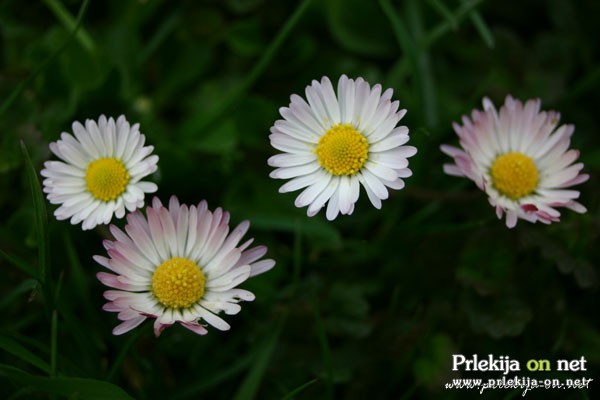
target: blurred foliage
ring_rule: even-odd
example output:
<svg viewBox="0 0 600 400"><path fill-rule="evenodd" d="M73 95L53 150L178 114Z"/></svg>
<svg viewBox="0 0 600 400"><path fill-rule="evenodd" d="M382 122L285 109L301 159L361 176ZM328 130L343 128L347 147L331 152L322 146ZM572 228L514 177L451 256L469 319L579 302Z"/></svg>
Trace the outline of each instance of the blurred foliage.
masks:
<svg viewBox="0 0 600 400"><path fill-rule="evenodd" d="M461 374L451 371L451 354L506 355L524 364L529 358L588 359L588 371L560 377L600 376L600 318L598 312L599 233L600 149L598 115L600 88L600 2L594 1L360 0L286 1L264 0L213 0L170 2L155 0L90 2L76 34L72 35L82 3L74 0L4 1L0 2L0 236L1 293L0 356L0 398L42 398L79 392L78 398L237 398L449 399L480 398L476 392L443 390L443 383ZM163 201L175 193L184 202L195 203L204 198L231 211L234 222L251 219L251 235L269 247L269 256L278 260L275 270L243 285L258 295L238 316L227 318L233 329L223 333L212 329L204 338L174 326L156 340L148 323L120 338L109 334L117 318L100 310L103 289L94 276L100 269L90 256L102 253L101 240L109 235L104 227L88 233L53 218L50 204L46 226L38 192L30 190L27 162L19 142L24 142L36 172L51 155L47 146L74 122L100 116L125 114L130 121L137 122L160 156L159 171L153 176ZM354 215L327 222L322 214L310 219L292 204L296 194L278 194L279 183L268 178L269 130L291 93L301 93L311 80L326 75L335 80L343 73L394 88L394 95L409 112L403 120L419 153L409 162L414 173L404 190L392 193L379 212L362 195ZM564 122L577 125L573 143L592 178L581 187L585 216L565 211L562 223L549 226L521 223L510 232L494 215L484 196L471 183L443 175L441 164L448 161L439 150L440 143L457 143L450 124L471 111L485 94L499 104L508 93L522 99L541 97L544 109L559 109ZM528 398L598 398L598 382L593 382L589 391L529 391ZM499 390L486 392L489 399L519 397L521 392Z"/></svg>

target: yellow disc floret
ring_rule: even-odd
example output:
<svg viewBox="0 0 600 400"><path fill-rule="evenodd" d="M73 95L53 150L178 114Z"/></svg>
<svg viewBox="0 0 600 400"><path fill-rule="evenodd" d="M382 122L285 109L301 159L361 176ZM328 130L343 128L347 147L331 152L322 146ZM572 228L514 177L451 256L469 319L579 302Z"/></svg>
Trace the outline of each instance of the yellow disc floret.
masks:
<svg viewBox="0 0 600 400"><path fill-rule="evenodd" d="M154 295L164 307L176 309L189 307L198 301L204 295L205 287L205 277L199 266L194 262L186 258L174 257L164 262L159 266L155 270L152 277L152 291Z"/></svg>
<svg viewBox="0 0 600 400"><path fill-rule="evenodd" d="M330 174L338 176L343 175L354 175L361 169L368 159L368 154L369 144L366 138L350 124L337 124L329 129L320 139L315 151L321 166L327 170Z"/></svg>
<svg viewBox="0 0 600 400"><path fill-rule="evenodd" d="M86 183L87 189L94 198L106 202L113 200L120 196L125 190L130 179L128 172L122 161L116 158L100 158L88 164L86 172Z"/></svg>
<svg viewBox="0 0 600 400"><path fill-rule="evenodd" d="M490 169L490 174L492 178L494 188L504 195L514 200L517 200L534 192L537 186L538 180L538 170L533 159L527 155L517 152L511 152L497 157Z"/></svg>

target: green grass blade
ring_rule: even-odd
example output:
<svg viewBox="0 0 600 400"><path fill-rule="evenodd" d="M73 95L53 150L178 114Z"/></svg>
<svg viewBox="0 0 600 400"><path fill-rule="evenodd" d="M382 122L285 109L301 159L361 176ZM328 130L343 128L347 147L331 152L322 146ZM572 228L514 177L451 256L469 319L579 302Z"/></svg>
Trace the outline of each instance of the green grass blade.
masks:
<svg viewBox="0 0 600 400"><path fill-rule="evenodd" d="M254 67L247 75L242 83L225 96L223 100L216 105L210 115L201 115L195 116L185 121L182 130L183 135L186 137L192 136L198 132L203 132L222 117L252 86L263 73L272 61L274 57L308 8L312 0L304 0L293 13L263 53L261 57Z"/></svg>
<svg viewBox="0 0 600 400"><path fill-rule="evenodd" d="M293 272L292 283L294 290L297 290L300 281L300 277L302 262L302 228L300 220L296 218L295 223L294 235L293 252Z"/></svg>
<svg viewBox="0 0 600 400"><path fill-rule="evenodd" d="M315 378L301 385L294 389L283 397L282 400L288 400L293 399L293 398L304 390L318 381L319 380Z"/></svg>
<svg viewBox="0 0 600 400"><path fill-rule="evenodd" d="M561 104L570 102L586 93L597 90L600 85L600 65L597 65L585 75L576 81L572 86L572 88L567 94L561 101Z"/></svg>
<svg viewBox="0 0 600 400"><path fill-rule="evenodd" d="M452 30L452 24L447 20L440 23L427 34L424 37L420 42L420 48L430 48L433 44L447 33ZM459 6L453 13L455 22L459 23L472 11L478 7L484 0L468 0Z"/></svg>
<svg viewBox="0 0 600 400"><path fill-rule="evenodd" d="M302 232L303 238L308 239L317 240L324 245L333 248L339 248L342 243L342 237L340 232L331 224L319 220L313 219L307 220L306 218L300 219L295 219L287 215L262 212L257 212L247 216L252 222L253 229L269 231L285 232L295 234L298 230Z"/></svg>
<svg viewBox="0 0 600 400"><path fill-rule="evenodd" d="M77 29L78 24L78 20L72 16L72 15L59 0L43 0L47 7L52 11L55 16L63 25L67 31L71 32L77 30L75 35L76 38L83 48L87 51L92 54L96 52L96 46L90 35L86 31L85 29L80 27Z"/></svg>
<svg viewBox="0 0 600 400"><path fill-rule="evenodd" d="M139 329L127 337L127 341L123 345L115 359L107 375L107 381L113 381L122 364L130 350L133 345L142 334L143 330Z"/></svg>
<svg viewBox="0 0 600 400"><path fill-rule="evenodd" d="M0 300L0 310L1 310L10 306L14 306L12 303L25 293L34 291L38 286L38 281L34 279L26 279L16 286L11 290L3 295L3 296Z"/></svg>
<svg viewBox="0 0 600 400"><path fill-rule="evenodd" d="M37 175L37 174L25 145L22 141L21 146L28 177L30 189L32 195L35 214L35 221L37 237L39 270L39 279L43 286L46 282L46 278L49 273L48 247L47 218L45 201Z"/></svg>
<svg viewBox="0 0 600 400"><path fill-rule="evenodd" d="M150 55L154 53L161 44L173 33L180 23L180 12L175 12L168 17L164 19L152 37L137 57L137 64L142 65L147 60Z"/></svg>
<svg viewBox="0 0 600 400"><path fill-rule="evenodd" d="M26 273L28 275L37 280L41 279L40 278L40 274L38 270L25 261L18 257L9 254L0 249L0 257L5 259L9 263Z"/></svg>
<svg viewBox="0 0 600 400"><path fill-rule="evenodd" d="M68 285L72 285L71 289L75 292L79 302L82 306L86 314L91 318L97 315L97 310L92 303L89 293L91 289L91 286L88 278L90 277L89 270L87 272L82 265L71 236L66 232L63 233L63 241L70 268L68 271L71 279Z"/></svg>
<svg viewBox="0 0 600 400"><path fill-rule="evenodd" d="M208 389L228 381L249 367L253 360L251 356L244 356L244 357L237 359L235 363L232 363L224 369L219 369L212 375L206 376L200 381L194 384L190 385L174 394L170 400L195 399L198 399L198 394Z"/></svg>
<svg viewBox="0 0 600 400"><path fill-rule="evenodd" d="M49 373L51 369L47 363L17 341L10 337L4 335L0 335L0 349L1 349L17 357L23 361L41 370L46 373Z"/></svg>
<svg viewBox="0 0 600 400"><path fill-rule="evenodd" d="M50 394L65 396L69 396L82 400L133 400L124 390L114 385L107 382L91 379L68 377L58 377L52 378L33 375L9 365L0 364L0 377L3 377L20 387L27 387Z"/></svg>
<svg viewBox="0 0 600 400"><path fill-rule="evenodd" d="M390 0L380 0L379 2L383 12L387 17L391 25L399 45L404 54L409 60L411 74L414 78L424 112L424 117L429 125L437 125L437 106L435 94L435 89L431 67L429 60L428 54L419 50L415 44L415 38L419 39L422 35L420 23L420 15L417 2L408 2L410 17L413 22L413 30L416 35L411 35L407 28L406 24L396 10Z"/></svg>
<svg viewBox="0 0 600 400"><path fill-rule="evenodd" d="M480 13L474 10L469 13L470 19L484 42L489 48L493 48L495 44L495 40L493 35L484 20Z"/></svg>
<svg viewBox="0 0 600 400"><path fill-rule="evenodd" d="M28 399L32 398L32 394L35 391L30 388L22 388L16 391L17 392L12 393L10 397L6 398L6 400L15 400L23 398Z"/></svg>
<svg viewBox="0 0 600 400"><path fill-rule="evenodd" d="M272 356L275 349L284 323L284 319L281 319L277 326L270 337L268 337L257 353L254 364L251 367L249 372L235 395L234 400L250 400L255 398Z"/></svg>
<svg viewBox="0 0 600 400"><path fill-rule="evenodd" d="M48 56L30 75L15 88L2 103L0 106L0 115L1 117L28 85L59 55L65 50L75 36L80 27L88 5L89 0L83 0L82 4L79 10L77 20L72 32L62 45L53 53Z"/></svg>
<svg viewBox="0 0 600 400"><path fill-rule="evenodd" d="M417 55L413 40L408 31L405 24L400 16L396 12L390 0L379 0L382 10L388 19L391 25L398 43L405 55L409 60L414 73L416 69L417 61Z"/></svg>
<svg viewBox="0 0 600 400"><path fill-rule="evenodd" d="M454 31L458 29L458 22L450 9L440 0L428 0L428 2L441 16L445 18L448 23L450 27Z"/></svg>
<svg viewBox="0 0 600 400"><path fill-rule="evenodd" d="M424 109L424 115L428 125L433 126L437 125L438 121L438 112L437 99L434 76L429 53L427 48L422 48L417 54L417 69L419 76L418 82L422 105ZM416 0L409 0L406 9L408 18L411 23L413 37L416 42L420 41L424 35L422 14L420 10L420 1Z"/></svg>
<svg viewBox="0 0 600 400"><path fill-rule="evenodd" d="M57 368L56 364L57 356L57 340L58 320L57 313L55 309L52 314L51 325L51 330L50 353L50 369L49 373L51 377L57 377Z"/></svg>

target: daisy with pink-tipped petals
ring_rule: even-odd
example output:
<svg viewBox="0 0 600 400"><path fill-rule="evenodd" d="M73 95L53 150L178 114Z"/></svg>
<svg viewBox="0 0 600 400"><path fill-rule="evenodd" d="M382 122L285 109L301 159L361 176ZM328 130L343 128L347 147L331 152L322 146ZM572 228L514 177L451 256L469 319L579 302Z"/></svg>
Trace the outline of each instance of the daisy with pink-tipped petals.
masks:
<svg viewBox="0 0 600 400"><path fill-rule="evenodd" d="M229 224L229 213L218 208L212 213L204 200L196 206L181 205L174 195L170 200L168 207L163 206L158 198L153 198L152 206L146 207L146 216L139 210L128 215L124 232L112 224L110 230L115 239L103 241L109 257L94 256L95 260L112 272L100 272L96 275L102 283L112 289L104 292L104 296L109 302L104 305L103 310L118 313L118 319L122 321L112 332L117 336L135 328L148 318L154 319L154 330L156 337L166 328L177 323L200 335L207 334L206 324L220 330L227 330L231 327L218 314L236 315L241 309L239 301L252 301L255 297L253 293L236 287L249 278L270 270L276 263L270 259L259 260L266 254L267 249L264 245L250 248L253 238L239 244L249 227L249 221L242 222L230 232Z"/></svg>
<svg viewBox="0 0 600 400"><path fill-rule="evenodd" d="M454 159L454 164L444 164L444 171L450 175L466 177L474 181L479 188L485 192L499 219L505 215L507 227L514 228L518 219L549 224L560 220L560 208L567 208L580 213L586 212L586 208L577 201L581 192L570 188L588 180L589 175L581 173L584 164L575 162L579 156L579 150L569 149L571 137L574 131L574 125L559 125L560 113L553 111L540 111L541 101L537 98L523 103L508 96L498 112L488 97L483 99L483 110L473 110L471 117L463 116L461 125L454 123L453 127L460 140L461 148L445 145L441 145L441 150Z"/></svg>

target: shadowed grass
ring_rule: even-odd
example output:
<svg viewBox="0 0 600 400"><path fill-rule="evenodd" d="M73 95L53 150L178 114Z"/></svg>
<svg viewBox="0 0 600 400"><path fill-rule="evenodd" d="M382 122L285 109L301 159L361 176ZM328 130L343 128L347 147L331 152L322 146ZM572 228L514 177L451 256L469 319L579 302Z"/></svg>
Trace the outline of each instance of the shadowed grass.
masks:
<svg viewBox="0 0 600 400"><path fill-rule="evenodd" d="M424 49L419 49L416 45L423 35L423 31L418 3L414 1L407 2L406 11L412 27L412 35L403 19L395 9L390 0L380 0L379 2L382 9L389 21L395 34L395 36L404 56L408 58L412 77L414 78L417 91L426 121L428 125L435 126L438 122L438 116L433 75L428 54Z"/></svg>
<svg viewBox="0 0 600 400"><path fill-rule="evenodd" d="M14 339L4 335L0 335L0 348L5 351L34 366L47 373L51 373L51 366L47 364L44 360L40 358L30 350Z"/></svg>
<svg viewBox="0 0 600 400"><path fill-rule="evenodd" d="M479 7L484 0L467 0L463 4L453 11L453 19L451 23L447 20L440 23L428 32L419 43L419 48L430 48L436 41L440 39L446 34L452 30L456 23L459 23L472 12L471 11Z"/></svg>
<svg viewBox="0 0 600 400"><path fill-rule="evenodd" d="M485 44L490 48L494 48L495 42L494 37L492 33L481 15L477 10L472 10L469 14L470 19L480 35Z"/></svg>
<svg viewBox="0 0 600 400"><path fill-rule="evenodd" d="M430 5L443 17L446 19L449 24L451 29L455 32L458 28L458 22L455 16L449 8L445 5L443 1L439 0L427 0Z"/></svg>
<svg viewBox="0 0 600 400"><path fill-rule="evenodd" d="M274 351L277 345L285 320L282 317L277 326L256 353L254 364L251 366L249 371L235 395L233 400L250 400L255 399L265 374Z"/></svg>
<svg viewBox="0 0 600 400"><path fill-rule="evenodd" d="M318 340L319 342L326 380L325 379L326 389L325 398L332 400L335 398L333 380L333 367L331 351L325 328L319 309L316 293L313 293L313 298L312 305L316 331Z"/></svg>
<svg viewBox="0 0 600 400"><path fill-rule="evenodd" d="M36 376L8 365L0 364L0 377L4 377L9 379L14 383L19 384L22 388L28 387L34 390L39 391L53 395L67 396L83 400L132 400L133 398L120 388L109 383L91 379L78 378L56 377L52 378Z"/></svg>
<svg viewBox="0 0 600 400"><path fill-rule="evenodd" d="M76 38L83 48L85 49L90 53L96 53L96 46L93 40L86 30L78 25L80 24L79 17L75 18L72 15L59 0L43 0L43 1L53 13L57 19L61 22L67 31L74 32Z"/></svg>
<svg viewBox="0 0 600 400"><path fill-rule="evenodd" d="M130 333L125 342L120 349L111 366L106 376L106 380L111 382L115 380L117 373L120 369L125 359L131 348L134 344L137 341L144 331L140 329Z"/></svg>
<svg viewBox="0 0 600 400"><path fill-rule="evenodd" d="M30 189L33 200L36 232L38 251L38 262L39 272L38 276L46 294L53 293L46 284L50 273L50 264L48 251L49 249L49 241L47 227L47 217L45 201L37 175L36 169L33 165L26 146L21 141L21 148L25 162L26 170ZM52 301L53 297L46 295L46 301Z"/></svg>
<svg viewBox="0 0 600 400"><path fill-rule="evenodd" d="M0 257L4 258L6 261L27 274L37 280L41 280L41 274L39 270L22 259L16 256L12 255L0 250Z"/></svg>
<svg viewBox="0 0 600 400"><path fill-rule="evenodd" d="M303 0L278 33L269 45L253 68L246 76L242 83L225 95L224 99L219 101L208 116L200 115L194 117L184 122L182 129L183 136L187 138L192 137L195 133L205 131L220 119L253 85L271 63L276 54L306 11L312 0Z"/></svg>
<svg viewBox="0 0 600 400"><path fill-rule="evenodd" d="M55 60L57 56L61 54L67 47L75 36L81 25L89 2L89 0L83 0L82 4L79 10L76 22L74 26L73 30L69 36L57 50L49 56L23 81L14 89L11 92L8 97L4 100L0 106L0 115L1 117L28 85Z"/></svg>
<svg viewBox="0 0 600 400"><path fill-rule="evenodd" d="M283 397L282 396L282 400L290 400L292 399L306 389L318 381L316 378L315 378L299 386L291 391Z"/></svg>

